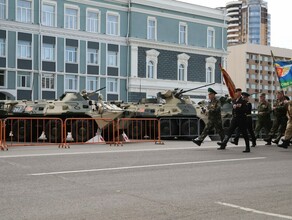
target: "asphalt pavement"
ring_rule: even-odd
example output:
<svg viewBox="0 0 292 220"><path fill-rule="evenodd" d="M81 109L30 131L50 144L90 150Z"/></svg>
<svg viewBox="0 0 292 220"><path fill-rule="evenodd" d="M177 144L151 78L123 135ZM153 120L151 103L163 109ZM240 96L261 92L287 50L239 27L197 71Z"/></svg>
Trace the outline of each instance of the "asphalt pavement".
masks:
<svg viewBox="0 0 292 220"><path fill-rule="evenodd" d="M241 139L239 145L235 146L229 143L226 150L218 151L216 142L206 141L199 147L189 141L164 141L164 144L146 143L127 143L122 146L96 145L71 145L69 149L61 148L54 146L38 146L10 147L8 151L0 151L0 219L23 220L65 219L120 220L158 220L237 219L259 220L280 219L292 219L292 147L282 149L275 146L266 146L260 140L257 147L251 149L251 153L241 153L245 148Z"/></svg>

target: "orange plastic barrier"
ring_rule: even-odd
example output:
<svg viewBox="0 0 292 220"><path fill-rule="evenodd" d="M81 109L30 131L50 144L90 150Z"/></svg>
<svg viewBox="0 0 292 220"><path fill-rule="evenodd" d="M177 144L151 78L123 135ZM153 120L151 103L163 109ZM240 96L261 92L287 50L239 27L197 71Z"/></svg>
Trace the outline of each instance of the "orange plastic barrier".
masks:
<svg viewBox="0 0 292 220"><path fill-rule="evenodd" d="M28 117L14 117L5 119L5 123L3 135L5 142L8 146L23 146L30 145L28 146L37 145L41 145L56 144L61 143L63 135L63 123L61 119L57 118L48 118L40 117L42 118Z"/></svg>
<svg viewBox="0 0 292 220"><path fill-rule="evenodd" d="M158 119L154 118L122 118L117 121L118 138L117 143L134 142L152 142L161 143L160 134L160 122Z"/></svg>
<svg viewBox="0 0 292 220"><path fill-rule="evenodd" d="M72 144L103 144L114 143L116 138L115 134L116 128L114 119L104 118L69 118L64 121L64 138L61 147L69 147L69 143Z"/></svg>

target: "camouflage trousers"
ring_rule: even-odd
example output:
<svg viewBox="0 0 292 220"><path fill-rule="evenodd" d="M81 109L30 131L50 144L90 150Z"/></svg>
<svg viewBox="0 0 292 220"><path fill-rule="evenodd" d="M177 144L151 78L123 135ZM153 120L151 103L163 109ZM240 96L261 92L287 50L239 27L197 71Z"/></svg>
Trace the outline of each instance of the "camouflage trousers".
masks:
<svg viewBox="0 0 292 220"><path fill-rule="evenodd" d="M209 132L215 128L216 131L219 135L222 141L224 138L224 131L222 125L222 121L221 119L217 119L215 120L209 120L207 124L201 134L198 138L198 140L203 141L209 133Z"/></svg>
<svg viewBox="0 0 292 220"><path fill-rule="evenodd" d="M285 140L290 140L292 137L292 119L289 119L287 123L287 124L284 137Z"/></svg>
<svg viewBox="0 0 292 220"><path fill-rule="evenodd" d="M256 121L256 126L254 131L256 138L258 138L261 130L264 128L265 132L265 133L267 136L272 126L272 122L270 118L268 117L266 118L258 118L257 123Z"/></svg>
<svg viewBox="0 0 292 220"><path fill-rule="evenodd" d="M276 140L277 139L279 139L279 141L281 137L284 133L287 125L287 117L275 117L274 122L273 120L273 125L269 133L270 138L272 138L277 134Z"/></svg>

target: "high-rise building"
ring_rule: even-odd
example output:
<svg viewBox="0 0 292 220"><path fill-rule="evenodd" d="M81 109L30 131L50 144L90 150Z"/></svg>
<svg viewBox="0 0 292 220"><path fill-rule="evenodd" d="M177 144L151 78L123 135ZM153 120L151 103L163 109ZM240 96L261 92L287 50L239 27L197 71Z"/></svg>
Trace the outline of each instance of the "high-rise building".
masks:
<svg viewBox="0 0 292 220"><path fill-rule="evenodd" d="M268 12L267 2L263 0L244 0L240 1L234 1L226 3L226 13L229 18L228 25L227 38L228 46L238 44L246 43L266 45L270 45L270 15Z"/></svg>
<svg viewBox="0 0 292 220"><path fill-rule="evenodd" d="M229 54L227 60L227 70L230 75L236 86L241 88L251 94L250 101L255 109L258 105L259 99L259 95L262 93L266 93L266 97L268 101L272 103L276 97L275 95L277 91L281 90L277 74L276 74L274 66L273 59L271 55L271 51L273 51L275 61L276 60L289 60L292 56L292 50L288 49L281 48L268 46L264 45L258 45L246 43L244 44L229 46L228 49ZM284 89L286 95L291 99L292 93L292 86Z"/></svg>

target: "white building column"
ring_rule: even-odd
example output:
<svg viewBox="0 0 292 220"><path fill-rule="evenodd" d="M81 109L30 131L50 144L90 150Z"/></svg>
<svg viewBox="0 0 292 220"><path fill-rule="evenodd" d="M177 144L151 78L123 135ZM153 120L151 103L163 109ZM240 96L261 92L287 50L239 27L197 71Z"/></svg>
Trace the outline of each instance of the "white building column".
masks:
<svg viewBox="0 0 292 220"><path fill-rule="evenodd" d="M138 47L136 46L131 46L131 73L130 77L138 77Z"/></svg>

